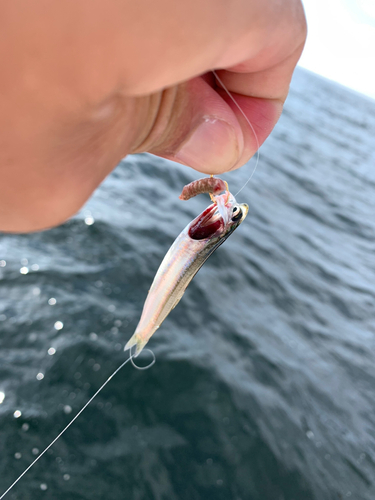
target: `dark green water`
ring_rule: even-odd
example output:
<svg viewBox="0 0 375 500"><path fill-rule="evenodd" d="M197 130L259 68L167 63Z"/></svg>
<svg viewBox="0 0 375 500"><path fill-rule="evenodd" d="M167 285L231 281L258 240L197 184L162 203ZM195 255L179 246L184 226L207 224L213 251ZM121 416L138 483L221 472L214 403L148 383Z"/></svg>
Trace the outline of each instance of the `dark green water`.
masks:
<svg viewBox="0 0 375 500"><path fill-rule="evenodd" d="M306 500L375 499L375 103L299 70L281 121L261 151L260 165L250 184L237 197L251 206L248 217L232 237L213 255L193 281L183 299L148 344L158 360L150 370L138 371L127 364L57 443L5 497L22 500ZM163 257L180 230L210 202L204 196L184 203L177 199L183 185L197 177L192 170L146 155L125 159L98 190L81 213L59 228L29 236L0 236L0 390L5 396L0 406L0 495L54 437L125 358L123 347L136 327L149 286ZM225 177L235 194L251 173L251 165Z"/></svg>

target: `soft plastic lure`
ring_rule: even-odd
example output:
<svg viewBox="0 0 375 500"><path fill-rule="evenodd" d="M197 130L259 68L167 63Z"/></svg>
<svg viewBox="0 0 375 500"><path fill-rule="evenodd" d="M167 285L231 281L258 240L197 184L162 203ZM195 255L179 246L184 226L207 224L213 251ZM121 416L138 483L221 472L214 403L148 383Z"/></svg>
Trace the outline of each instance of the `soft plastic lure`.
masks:
<svg viewBox="0 0 375 500"><path fill-rule="evenodd" d="M182 297L187 287L195 275L214 251L229 237L245 218L248 212L248 205L237 203L234 196L227 190L224 194L215 196L211 195L214 201L210 206L191 222L187 225L174 242L165 256L155 276L144 305L142 315L134 334L125 346L125 351L135 346L134 358L140 353L151 337L171 311L178 303ZM207 183L206 187L210 187L212 183ZM185 185L184 191L189 191ZM215 178L216 185L219 180Z"/></svg>
<svg viewBox="0 0 375 500"><path fill-rule="evenodd" d="M237 204L234 196L229 192L227 184L220 179L211 177L194 181L185 187L179 199L187 200L201 193L209 193L213 203L186 227L177 238L162 261L145 302L140 321L135 332L125 347L125 351L136 345L135 353L130 355L105 381L87 402L62 430L1 495L0 500L4 498L24 476L69 428L117 373L130 361L139 354L158 327L180 300L190 282L211 254L227 239L245 218L248 212L248 204ZM240 106L231 94L215 71L212 72L224 90L247 122L253 133L259 150L259 141L253 126ZM259 159L259 151L257 151L257 159L256 164L249 178L236 195L246 186L251 179L257 167ZM220 195L225 188L225 193ZM149 366L155 362L155 358Z"/></svg>
<svg viewBox="0 0 375 500"><path fill-rule="evenodd" d="M193 197L199 194L207 193L211 194L215 196L219 195L222 191L228 190L228 186L226 182L219 178L211 176L194 181L184 187L181 194L179 198L182 200L188 200ZM214 199L211 200L214 201Z"/></svg>

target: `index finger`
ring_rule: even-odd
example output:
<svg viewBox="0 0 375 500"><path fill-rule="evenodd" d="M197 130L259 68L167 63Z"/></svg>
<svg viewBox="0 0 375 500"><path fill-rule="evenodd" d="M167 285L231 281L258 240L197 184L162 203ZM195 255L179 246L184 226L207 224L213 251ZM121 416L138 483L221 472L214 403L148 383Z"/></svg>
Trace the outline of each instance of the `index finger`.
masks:
<svg viewBox="0 0 375 500"><path fill-rule="evenodd" d="M279 118L283 108L283 104L287 96L293 72L303 49L305 37L301 44L285 59L272 67L253 72L241 72L252 68L257 62L252 61L246 62L230 70L217 70L219 92L221 96L227 103L235 114L243 132L244 146L242 154L233 168L237 168L246 162L257 150L271 133ZM247 119L243 116L242 111Z"/></svg>

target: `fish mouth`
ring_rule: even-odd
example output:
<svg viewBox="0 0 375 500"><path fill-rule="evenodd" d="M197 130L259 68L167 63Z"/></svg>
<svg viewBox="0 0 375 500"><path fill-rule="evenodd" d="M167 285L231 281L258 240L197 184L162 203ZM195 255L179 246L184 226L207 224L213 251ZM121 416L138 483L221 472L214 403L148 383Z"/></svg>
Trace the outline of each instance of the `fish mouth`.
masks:
<svg viewBox="0 0 375 500"><path fill-rule="evenodd" d="M210 206L191 223L188 233L190 237L195 240L201 240L214 237L222 232L224 228L224 222L221 216L218 212L215 204Z"/></svg>
<svg viewBox="0 0 375 500"><path fill-rule="evenodd" d="M248 204L244 203L239 204L239 205L242 211L243 215L241 222L245 219L248 214L249 210L249 208Z"/></svg>
<svg viewBox="0 0 375 500"><path fill-rule="evenodd" d="M189 237L194 240L202 240L211 238L222 235L227 226L227 222L223 218L217 205L211 205L192 222L188 231ZM246 203L238 204L242 211L242 216L237 225L245 219L249 211L249 207Z"/></svg>

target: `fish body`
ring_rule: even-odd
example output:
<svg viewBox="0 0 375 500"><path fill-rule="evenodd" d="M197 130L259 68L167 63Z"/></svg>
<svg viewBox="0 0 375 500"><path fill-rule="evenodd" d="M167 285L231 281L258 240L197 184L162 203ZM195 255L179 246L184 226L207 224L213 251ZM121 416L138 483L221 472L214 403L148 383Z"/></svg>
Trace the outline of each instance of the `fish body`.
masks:
<svg viewBox="0 0 375 500"><path fill-rule="evenodd" d="M233 196L228 192L223 195L214 197L216 201L185 227L176 239L165 256L156 274L145 302L140 320L134 334L125 346L125 350L135 347L134 357L138 355L151 337L171 311L178 303L182 297L187 287L195 275L214 251L227 239L245 218L248 212L248 206L244 204L238 204Z"/></svg>

